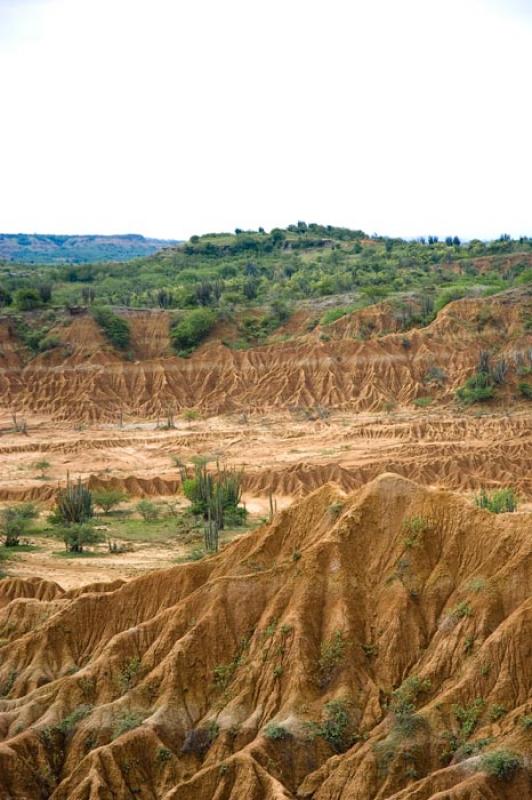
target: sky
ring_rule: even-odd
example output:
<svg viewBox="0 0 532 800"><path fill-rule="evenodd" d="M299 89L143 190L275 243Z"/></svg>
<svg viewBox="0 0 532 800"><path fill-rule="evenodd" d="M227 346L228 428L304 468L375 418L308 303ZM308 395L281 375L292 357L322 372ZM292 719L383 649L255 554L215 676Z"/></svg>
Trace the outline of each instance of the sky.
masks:
<svg viewBox="0 0 532 800"><path fill-rule="evenodd" d="M532 62L532 0L196 0L0 0L0 232L125 233L180 239L204 232L282 226L299 221L346 226L389 236L458 235L462 238L532 235L532 106L529 99Z"/></svg>

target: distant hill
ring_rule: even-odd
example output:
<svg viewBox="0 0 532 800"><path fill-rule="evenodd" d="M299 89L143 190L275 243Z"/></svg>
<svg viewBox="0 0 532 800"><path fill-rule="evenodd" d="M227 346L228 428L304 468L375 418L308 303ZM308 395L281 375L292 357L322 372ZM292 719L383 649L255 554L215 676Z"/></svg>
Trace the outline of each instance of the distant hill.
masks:
<svg viewBox="0 0 532 800"><path fill-rule="evenodd" d="M0 260L19 263L52 264L73 264L115 261L125 261L138 257L151 255L166 247L177 244L177 240L165 240L146 238L141 235L133 234L106 236L102 235L56 235L34 234L0 234Z"/></svg>

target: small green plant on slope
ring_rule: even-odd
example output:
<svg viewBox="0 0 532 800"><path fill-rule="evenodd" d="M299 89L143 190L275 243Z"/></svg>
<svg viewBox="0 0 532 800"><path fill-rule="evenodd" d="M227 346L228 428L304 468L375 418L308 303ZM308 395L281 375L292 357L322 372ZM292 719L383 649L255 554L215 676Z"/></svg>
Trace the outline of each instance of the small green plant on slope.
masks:
<svg viewBox="0 0 532 800"><path fill-rule="evenodd" d="M318 680L319 686L323 688L330 683L336 671L343 659L345 651L346 643L343 632L336 630L329 640L321 642L318 666Z"/></svg>
<svg viewBox="0 0 532 800"><path fill-rule="evenodd" d="M488 774L499 779L508 781L512 779L516 771L523 766L521 757L517 754L507 750L496 750L483 755L480 760L480 768Z"/></svg>
<svg viewBox="0 0 532 800"><path fill-rule="evenodd" d="M336 753L341 753L346 751L359 738L354 730L352 721L347 701L338 699L334 699L325 704L324 714L320 723L309 723L307 727L311 738L320 737L324 739Z"/></svg>
<svg viewBox="0 0 532 800"><path fill-rule="evenodd" d="M117 679L118 686L122 694L126 693L130 689L136 684L141 668L141 659L137 656L133 656L122 666Z"/></svg>
<svg viewBox="0 0 532 800"><path fill-rule="evenodd" d="M128 710L124 710L117 715L114 722L112 732L112 740L116 739L125 733L138 727L141 726L144 720L144 715L140 712Z"/></svg>
<svg viewBox="0 0 532 800"><path fill-rule="evenodd" d="M264 731L264 735L268 738L275 741L284 740L290 737L290 733L282 726L276 723L272 722L265 727Z"/></svg>
<svg viewBox="0 0 532 800"><path fill-rule="evenodd" d="M518 504L518 497L514 489L510 488L504 488L488 494L484 489L475 497L475 505L479 508L487 510L493 513L497 513L516 512Z"/></svg>
<svg viewBox="0 0 532 800"><path fill-rule="evenodd" d="M404 541L405 547L410 548L418 544L423 535L428 529L429 525L427 520L423 516L414 515L403 520L402 528L406 535Z"/></svg>
<svg viewBox="0 0 532 800"><path fill-rule="evenodd" d="M46 471L51 467L50 463L46 460L40 460L35 462L34 466L40 473L39 477L42 481L46 479Z"/></svg>
<svg viewBox="0 0 532 800"><path fill-rule="evenodd" d="M416 714L416 704L420 694L430 691L431 683L430 679L422 679L418 676L409 676L392 694L392 698L390 707L395 719L394 726L397 731L405 735L410 735L418 725L419 719Z"/></svg>

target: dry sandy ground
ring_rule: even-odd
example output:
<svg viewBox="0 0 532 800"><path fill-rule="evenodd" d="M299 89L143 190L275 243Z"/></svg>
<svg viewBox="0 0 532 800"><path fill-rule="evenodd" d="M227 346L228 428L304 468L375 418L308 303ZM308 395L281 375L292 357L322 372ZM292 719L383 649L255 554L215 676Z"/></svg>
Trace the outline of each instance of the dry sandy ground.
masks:
<svg viewBox="0 0 532 800"><path fill-rule="evenodd" d="M178 420L173 430L157 429L153 422L140 422L121 427L102 424L83 428L49 422L46 418L30 418L28 435L13 433L9 416L0 417L0 499L5 503L18 499L40 500L50 506L52 491L69 476L120 484L131 494L161 495L161 479L168 492L175 492L179 476L173 457L188 462L198 454L246 469L246 504L253 517L267 516L270 490L279 508L329 480L347 491L384 472L393 471L428 485L440 485L470 494L482 487L517 486L526 507L532 497L532 428L529 414L521 413L512 415L465 413L439 409L418 411L396 411L386 414L359 414L336 411L322 418L309 419L300 413L281 412L264 416L221 416L195 421ZM137 542L133 553L67 560L50 555L61 547L45 539L38 552L26 553L10 566L10 573L22 576L38 575L56 581L67 588L95 581L129 577L170 564L186 552L178 539L165 542ZM40 461L47 461L49 467L36 467Z"/></svg>

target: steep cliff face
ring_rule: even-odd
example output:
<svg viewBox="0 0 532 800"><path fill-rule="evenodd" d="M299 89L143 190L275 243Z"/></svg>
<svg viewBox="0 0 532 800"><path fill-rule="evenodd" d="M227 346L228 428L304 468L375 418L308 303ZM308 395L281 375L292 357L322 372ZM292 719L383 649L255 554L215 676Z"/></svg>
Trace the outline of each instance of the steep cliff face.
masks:
<svg viewBox="0 0 532 800"><path fill-rule="evenodd" d="M0 793L1 797L79 800L147 798L212 800L313 798L317 800L440 800L520 800L531 795L532 569L532 516L528 513L491 515L450 492L424 488L394 474L385 474L348 496L327 484L275 517L273 522L231 544L219 555L113 586L98 585L65 594L56 584L5 579L0 584Z"/></svg>
<svg viewBox="0 0 532 800"><path fill-rule="evenodd" d="M517 289L491 298L458 301L447 306L428 327L401 333L386 333L394 327L387 307L373 307L350 315L325 328L293 336L291 340L242 351L222 346L217 333L188 360L172 356L169 338L169 318L165 312L127 312L132 338L132 361L110 348L90 315L75 318L68 326L51 331L65 345L40 355L25 364L23 347L6 321L0 328L0 338L4 343L0 360L0 395L2 407L49 415L56 420L85 421L117 420L121 413L145 418L193 407L211 413L317 406L352 409L356 411L379 410L392 401L404 405L430 393L435 402L449 403L457 387L475 370L481 351L489 351L506 362L505 380L497 394L501 400L517 402L518 369L530 366L531 338L527 325L532 306L529 292Z"/></svg>

